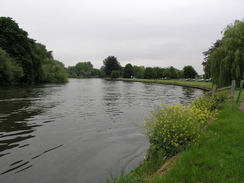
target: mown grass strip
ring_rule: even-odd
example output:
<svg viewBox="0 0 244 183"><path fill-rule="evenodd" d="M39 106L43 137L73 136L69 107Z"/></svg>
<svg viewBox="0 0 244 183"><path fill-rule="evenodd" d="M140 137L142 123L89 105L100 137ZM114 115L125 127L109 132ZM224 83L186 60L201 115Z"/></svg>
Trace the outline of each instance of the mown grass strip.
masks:
<svg viewBox="0 0 244 183"><path fill-rule="evenodd" d="M211 90L212 88L212 83L210 82L206 82L190 81L186 81L182 79L163 80L147 79L133 79L121 78L117 78L119 79L114 79L112 80L128 81L135 82L139 82L156 83L172 85L187 86L201 89L206 90Z"/></svg>

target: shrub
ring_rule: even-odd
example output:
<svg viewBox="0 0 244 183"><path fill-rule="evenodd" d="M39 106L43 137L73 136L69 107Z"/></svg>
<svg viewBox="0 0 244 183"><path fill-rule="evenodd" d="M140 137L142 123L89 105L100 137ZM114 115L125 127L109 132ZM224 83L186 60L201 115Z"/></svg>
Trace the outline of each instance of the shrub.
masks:
<svg viewBox="0 0 244 183"><path fill-rule="evenodd" d="M176 103L172 106L163 105L161 106L155 106L155 110L150 112L152 113L144 123L145 129L143 133L149 138L150 146L147 156L147 158L154 157L163 157L161 156L171 157L183 150L188 146L195 144L199 142L203 135L203 128L207 123L209 121L214 118L215 111L213 111L213 107L215 102L210 98L200 98L195 101L189 106L186 106Z"/></svg>
<svg viewBox="0 0 244 183"><path fill-rule="evenodd" d="M214 99L217 104L222 103L228 100L228 94L223 92L218 92L220 93L216 93Z"/></svg>
<svg viewBox="0 0 244 183"><path fill-rule="evenodd" d="M202 97L197 99L192 102L192 106L193 106L199 109L203 110L214 111L212 110L216 109L217 105L217 100L216 100L209 96L204 96L206 97Z"/></svg>

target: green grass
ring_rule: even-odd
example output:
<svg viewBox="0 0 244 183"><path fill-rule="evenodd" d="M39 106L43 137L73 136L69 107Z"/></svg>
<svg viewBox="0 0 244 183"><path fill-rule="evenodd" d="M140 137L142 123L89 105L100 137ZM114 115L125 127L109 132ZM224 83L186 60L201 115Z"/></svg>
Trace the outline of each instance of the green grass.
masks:
<svg viewBox="0 0 244 183"><path fill-rule="evenodd" d="M206 131L211 135L206 139L199 145L191 148L179 155L177 162L172 166L169 172L164 175L160 175L150 182L156 183L173 182L233 182L233 183L240 182L244 182L244 147L243 143L244 135L244 116L243 112L236 107L229 104L222 105L221 111L217 119L214 123L207 127Z"/></svg>
<svg viewBox="0 0 244 183"><path fill-rule="evenodd" d="M212 87L212 83L210 82L206 82L190 81L186 81L182 79L168 80L163 80L147 79L129 79L123 78L119 78L117 79L113 79L115 80L130 81L137 82L141 82L156 83L167 84L174 85L187 86L194 87L206 90L210 90Z"/></svg>

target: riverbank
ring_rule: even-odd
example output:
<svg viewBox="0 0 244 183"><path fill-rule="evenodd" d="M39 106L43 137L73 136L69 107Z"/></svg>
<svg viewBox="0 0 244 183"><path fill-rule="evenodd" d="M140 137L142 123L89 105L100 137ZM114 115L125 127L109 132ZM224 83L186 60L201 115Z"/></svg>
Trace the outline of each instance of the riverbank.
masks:
<svg viewBox="0 0 244 183"><path fill-rule="evenodd" d="M122 78L119 78L115 79L112 80L119 81L138 82L155 83L171 85L185 86L195 88L201 89L205 91L207 91L211 90L212 86L212 83L210 82L205 82L191 81L187 81L179 79L164 80L146 79L134 79Z"/></svg>
<svg viewBox="0 0 244 183"><path fill-rule="evenodd" d="M193 147L183 152L177 156L177 161L172 166L169 171L164 174L159 174L149 181L154 183L159 182L161 183L176 182L242 182L244 179L244 166L243 168L244 160L243 154L244 150L243 144L244 134L244 117L243 112L239 110L237 106L234 106L228 103L221 105L220 108L220 113L215 121L211 125L206 128L206 131L210 136L205 138L199 146Z"/></svg>
<svg viewBox="0 0 244 183"><path fill-rule="evenodd" d="M204 129L205 134L207 134L199 144L191 147L170 159L161 160L157 159L149 161L144 161L139 167L127 174L123 173L117 180L109 181L107 182L141 182L154 183L187 182L242 182L244 179L244 159L243 154L244 150L244 146L242 146L244 137L244 114L238 106L244 105L244 95L241 96L242 105L231 104L228 100L218 106L219 113L215 121L214 121ZM236 91L236 97L239 92L240 91ZM160 165L157 163L161 161Z"/></svg>

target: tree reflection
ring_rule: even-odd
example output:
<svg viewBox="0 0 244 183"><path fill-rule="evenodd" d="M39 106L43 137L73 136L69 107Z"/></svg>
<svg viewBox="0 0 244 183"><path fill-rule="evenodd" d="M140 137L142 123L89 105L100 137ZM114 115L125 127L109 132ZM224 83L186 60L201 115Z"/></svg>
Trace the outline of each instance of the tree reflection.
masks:
<svg viewBox="0 0 244 183"><path fill-rule="evenodd" d="M189 87L182 87L183 92L183 96L184 94L185 98L189 98L188 99L193 97L194 95L194 93L196 89Z"/></svg>
<svg viewBox="0 0 244 183"><path fill-rule="evenodd" d="M18 86L12 87L1 87L0 92L0 148L0 152L19 146L19 143L24 140L34 137L33 132L37 126L42 126L39 124L35 124L31 123L31 118L43 112L43 108L34 106L36 101L41 99L37 97L40 96L40 91L36 92L34 87L16 87Z"/></svg>

